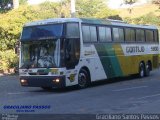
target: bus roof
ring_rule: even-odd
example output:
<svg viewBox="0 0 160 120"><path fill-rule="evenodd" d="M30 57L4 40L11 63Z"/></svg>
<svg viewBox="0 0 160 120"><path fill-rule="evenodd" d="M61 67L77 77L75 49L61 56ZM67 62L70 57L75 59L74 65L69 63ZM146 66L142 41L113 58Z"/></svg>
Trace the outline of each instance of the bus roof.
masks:
<svg viewBox="0 0 160 120"><path fill-rule="evenodd" d="M88 24L92 24L107 25L115 26L130 27L137 28L152 29L157 29L157 27L152 25L139 25L129 24L123 21L117 20L108 19L104 19L88 18L53 18L51 19L41 20L33 22L28 23L24 25L24 27L33 26L42 25L53 24L58 23L73 22L79 22Z"/></svg>

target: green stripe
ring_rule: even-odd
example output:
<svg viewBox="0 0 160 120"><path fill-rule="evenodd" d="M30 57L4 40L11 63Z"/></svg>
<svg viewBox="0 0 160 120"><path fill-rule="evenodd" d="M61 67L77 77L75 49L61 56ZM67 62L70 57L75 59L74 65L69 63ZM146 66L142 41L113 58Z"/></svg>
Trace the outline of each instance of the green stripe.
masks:
<svg viewBox="0 0 160 120"><path fill-rule="evenodd" d="M96 46L95 44L95 47L97 51L99 56L104 69L107 76L109 78L121 76L123 76L122 70L121 69L120 64L116 55L112 44L108 45L101 44L97 44Z"/></svg>

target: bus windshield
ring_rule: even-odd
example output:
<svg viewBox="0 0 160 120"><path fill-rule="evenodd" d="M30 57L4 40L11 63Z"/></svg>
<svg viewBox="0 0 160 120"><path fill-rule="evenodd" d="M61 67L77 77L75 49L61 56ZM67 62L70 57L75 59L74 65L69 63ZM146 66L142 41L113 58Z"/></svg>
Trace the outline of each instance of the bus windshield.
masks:
<svg viewBox="0 0 160 120"><path fill-rule="evenodd" d="M21 41L34 40L44 39L51 38L58 38L62 36L63 28L63 24L52 24L48 25L44 25L36 26L24 27L23 30L21 38Z"/></svg>
<svg viewBox="0 0 160 120"><path fill-rule="evenodd" d="M47 40L39 41L25 42L21 42L21 59L20 68L24 69L25 67L26 69L33 68L48 68L59 67L60 65L60 39L55 39L53 40Z"/></svg>

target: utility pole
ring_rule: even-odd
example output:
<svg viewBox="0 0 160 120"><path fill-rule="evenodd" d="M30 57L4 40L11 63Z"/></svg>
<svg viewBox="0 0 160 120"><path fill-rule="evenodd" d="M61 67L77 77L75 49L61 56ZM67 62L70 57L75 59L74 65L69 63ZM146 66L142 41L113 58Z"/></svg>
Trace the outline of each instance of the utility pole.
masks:
<svg viewBox="0 0 160 120"><path fill-rule="evenodd" d="M75 0L71 0L71 16L72 18L76 17L75 2Z"/></svg>
<svg viewBox="0 0 160 120"><path fill-rule="evenodd" d="M19 0L13 0L13 9L17 9L19 6Z"/></svg>

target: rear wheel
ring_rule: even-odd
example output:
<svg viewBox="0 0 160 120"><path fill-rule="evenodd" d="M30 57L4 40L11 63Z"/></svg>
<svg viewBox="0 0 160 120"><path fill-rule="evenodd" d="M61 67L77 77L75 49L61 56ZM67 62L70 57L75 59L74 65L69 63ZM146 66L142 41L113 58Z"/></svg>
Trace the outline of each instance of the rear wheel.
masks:
<svg viewBox="0 0 160 120"><path fill-rule="evenodd" d="M139 70L139 77L141 78L145 76L145 68L143 63L140 63Z"/></svg>
<svg viewBox="0 0 160 120"><path fill-rule="evenodd" d="M145 76L149 76L150 74L150 65L148 64L146 65Z"/></svg>
<svg viewBox="0 0 160 120"><path fill-rule="evenodd" d="M90 82L89 74L85 69L81 69L78 76L78 87L82 89L83 88L85 88L89 86Z"/></svg>

